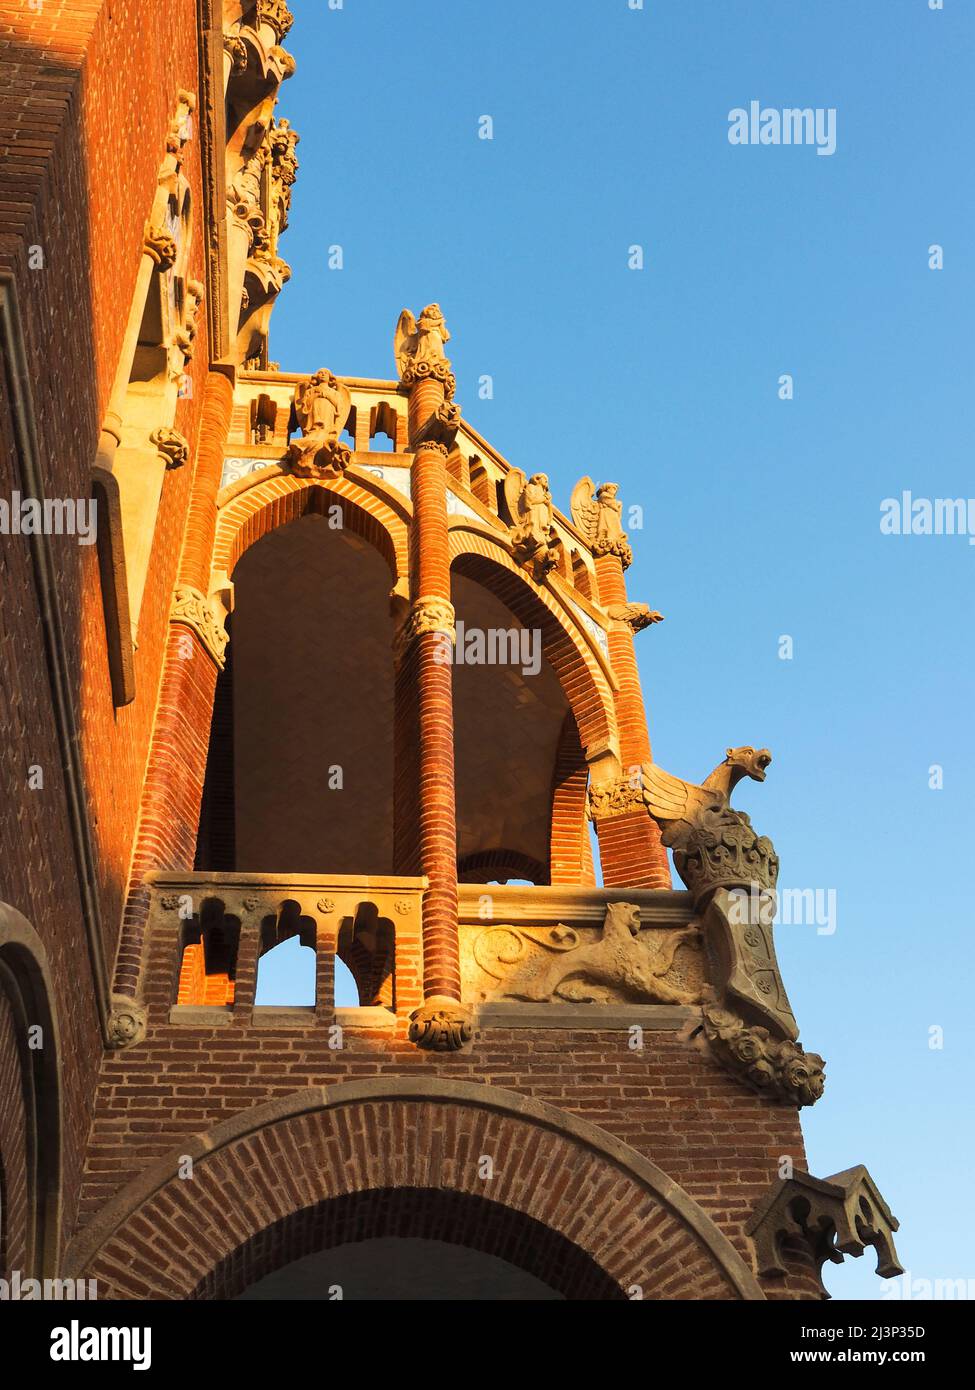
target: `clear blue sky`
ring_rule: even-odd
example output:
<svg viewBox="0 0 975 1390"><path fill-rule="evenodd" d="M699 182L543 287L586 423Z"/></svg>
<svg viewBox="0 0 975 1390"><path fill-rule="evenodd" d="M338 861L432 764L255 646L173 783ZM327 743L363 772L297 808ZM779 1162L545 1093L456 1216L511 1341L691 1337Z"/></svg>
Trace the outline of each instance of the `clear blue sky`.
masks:
<svg viewBox="0 0 975 1390"><path fill-rule="evenodd" d="M667 621L637 639L656 759L679 777L702 778L733 743L769 744L776 758L765 786L746 785L738 799L782 855L781 886L837 891L837 931L780 927L777 948L805 1045L827 1057L827 1096L803 1116L811 1170L820 1177L864 1161L901 1221L900 1255L914 1278L975 1278L965 1192L972 1144L972 911L966 881L973 855L972 602L975 550L963 536L881 536L880 500L909 488L919 498L975 496L972 461L973 194L975 5L951 0L937 13L920 0L646 0L641 12L622 0L409 0L290 0L297 19L287 43L299 65L278 106L302 134L291 224L281 246L294 271L272 319L271 354L286 369L392 376L391 336L399 310L439 300L448 319L459 400L471 422L519 467L547 472L563 510L580 474L619 482L625 503L644 506L647 525L635 534L629 595L664 611ZM728 144L728 112L755 99L768 107L836 108L837 150ZM827 1275L836 1297L880 1296L871 1253ZM644 246L645 270L627 269L628 247ZM494 376L494 400L476 398L481 373ZM780 374L794 375L795 399L778 399ZM930 244L944 245L944 270L928 269ZM343 246L344 269L328 270L329 245ZM494 140L476 138L481 115L493 117ZM930 765L943 766L944 789L929 789ZM794 659L778 659L780 636L793 637ZM928 1046L933 1026L945 1030L942 1050Z"/></svg>

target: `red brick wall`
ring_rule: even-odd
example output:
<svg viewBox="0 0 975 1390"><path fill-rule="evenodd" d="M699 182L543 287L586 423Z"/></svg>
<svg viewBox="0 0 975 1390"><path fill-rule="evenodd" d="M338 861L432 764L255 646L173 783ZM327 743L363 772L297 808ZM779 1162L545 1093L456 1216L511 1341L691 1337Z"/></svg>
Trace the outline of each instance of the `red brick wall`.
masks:
<svg viewBox="0 0 975 1390"><path fill-rule="evenodd" d="M12 1008L0 987L0 1278L9 1276L9 1271L20 1270L24 1275L28 1274L27 1255L28 1232L26 1124L20 1055L16 1026Z"/></svg>
<svg viewBox="0 0 975 1390"><path fill-rule="evenodd" d="M195 0L150 5L141 0L47 0L37 14L22 3L0 5L0 60L6 65L0 123L0 263L16 275L45 492L52 497L87 498L101 420L114 379L168 126L181 88L198 89ZM70 1229L100 1047L32 569L26 538L0 538L0 629L4 652L0 699L4 714L3 795L0 799L0 894L34 923L51 956L63 1042L66 1096L65 1168L66 1222ZM71 685L76 706L109 974L115 949L160 673L168 613L192 468L188 467L166 476L140 626L135 703L116 712L111 701L96 551L67 537L52 538ZM201 279L204 263L198 142L186 145L184 170L191 183L195 208L190 273ZM202 327L193 368L194 397L179 403L175 426L195 442L207 351ZM22 486L9 417L3 415L0 496ZM26 768L33 763L45 768L44 791L27 791ZM43 268L28 268L29 247L43 248Z"/></svg>

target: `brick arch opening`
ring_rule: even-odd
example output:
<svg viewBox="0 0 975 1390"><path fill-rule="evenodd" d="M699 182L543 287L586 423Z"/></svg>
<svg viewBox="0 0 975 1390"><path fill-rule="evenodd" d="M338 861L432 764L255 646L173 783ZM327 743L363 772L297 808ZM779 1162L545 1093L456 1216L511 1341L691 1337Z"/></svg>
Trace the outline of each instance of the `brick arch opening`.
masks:
<svg viewBox="0 0 975 1390"><path fill-rule="evenodd" d="M582 743L590 760L602 756L615 739L616 727L612 696L606 677L580 635L571 631L560 605L543 590L532 584L526 575L491 538L455 527L450 536L452 573L463 576L486 589L505 606L524 628L540 630L543 656L556 674L574 716Z"/></svg>
<svg viewBox="0 0 975 1390"><path fill-rule="evenodd" d="M38 935L22 914L0 901L0 1194L0 1278L15 1268L34 1278L53 1273L57 1263L61 1207L61 1117L60 1046L46 953ZM31 1046L31 1029L41 1029Z"/></svg>
<svg viewBox="0 0 975 1390"><path fill-rule="evenodd" d="M551 1251L566 1251L558 1236L578 1248L625 1294L637 1287L644 1299L762 1299L765 1295L738 1252L698 1204L651 1161L595 1125L545 1103L499 1087L435 1077L377 1077L297 1092L235 1116L208 1133L191 1137L127 1185L74 1241L65 1258L65 1274L97 1279L101 1297L187 1299L203 1288L238 1251L267 1249L275 1231L294 1230L295 1249L309 1236L297 1214L331 1201L373 1191L401 1193L402 1211L428 1190L490 1201L551 1231ZM193 1182L184 1181L187 1157L193 1160ZM546 1283L560 1277L550 1268Z"/></svg>
<svg viewBox="0 0 975 1390"><path fill-rule="evenodd" d="M342 527L374 547L387 563L393 583L407 572L407 523L375 491L346 475L331 479L308 479L287 473L243 487L225 502L219 512L212 561L213 572L231 574L245 552L269 532L309 514L323 515L334 524L340 508Z"/></svg>
<svg viewBox="0 0 975 1390"><path fill-rule="evenodd" d="M475 1194L432 1188L378 1188L344 1194L291 1214L254 1235L212 1269L188 1296L196 1300L225 1300L235 1298L262 1279L308 1256L351 1244L389 1238L443 1242L492 1255L529 1274L568 1300L625 1300L626 1294L590 1255L559 1232L524 1213Z"/></svg>

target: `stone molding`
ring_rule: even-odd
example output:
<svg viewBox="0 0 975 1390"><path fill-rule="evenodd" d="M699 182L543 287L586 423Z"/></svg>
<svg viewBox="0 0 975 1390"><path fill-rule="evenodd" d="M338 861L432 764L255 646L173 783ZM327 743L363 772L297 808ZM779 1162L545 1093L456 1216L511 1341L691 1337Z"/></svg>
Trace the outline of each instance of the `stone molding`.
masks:
<svg viewBox="0 0 975 1390"><path fill-rule="evenodd" d="M180 584L175 587L170 618L170 623L180 623L193 629L219 668L223 669L225 665L225 652L229 639L226 631L216 614L211 603L202 592L190 585Z"/></svg>

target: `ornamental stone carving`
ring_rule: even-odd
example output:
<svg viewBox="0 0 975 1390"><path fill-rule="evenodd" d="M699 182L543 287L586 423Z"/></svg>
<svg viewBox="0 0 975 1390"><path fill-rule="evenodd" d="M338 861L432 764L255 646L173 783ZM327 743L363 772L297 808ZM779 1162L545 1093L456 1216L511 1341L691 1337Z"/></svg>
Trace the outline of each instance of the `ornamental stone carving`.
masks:
<svg viewBox="0 0 975 1390"><path fill-rule="evenodd" d="M401 658L412 641L423 633L436 632L448 639L452 645L456 643L455 610L449 602L437 597L420 597L413 601L406 618L396 635L394 649L397 659Z"/></svg>
<svg viewBox="0 0 975 1390"><path fill-rule="evenodd" d="M703 1009L704 1031L713 1056L735 1077L750 1087L764 1094L801 1107L811 1105L822 1096L825 1082L823 1057L805 1051L798 1042L787 1038L774 1038L768 1028L748 1025L735 1013L723 1007L711 1006Z"/></svg>
<svg viewBox="0 0 975 1390"><path fill-rule="evenodd" d="M618 484L605 482L596 489L591 478L587 476L579 480L571 494L570 509L574 524L588 542L595 555L617 554L625 570L632 562L632 553L626 533L622 529L622 502L617 498Z"/></svg>
<svg viewBox="0 0 975 1390"><path fill-rule="evenodd" d="M290 441L286 457L294 473L304 476L333 476L345 470L351 461L352 450L339 439L351 412L351 397L347 388L329 370L318 370L296 393L294 410L303 434L298 438Z"/></svg>
<svg viewBox="0 0 975 1390"><path fill-rule="evenodd" d="M136 1046L144 1040L147 1030L147 1012L145 1006L138 1000L119 995L113 995L108 1023L109 1041L111 1046L120 1049Z"/></svg>
<svg viewBox="0 0 975 1390"><path fill-rule="evenodd" d="M178 253L177 241L166 229L147 222L145 226L143 250L152 260L158 271L165 272L175 265Z"/></svg>
<svg viewBox="0 0 975 1390"><path fill-rule="evenodd" d="M423 449L433 449L446 458L454 443L458 429L461 423L461 409L455 402L444 401L436 410L432 412L415 433L410 442L410 447L415 453Z"/></svg>
<svg viewBox="0 0 975 1390"><path fill-rule="evenodd" d="M511 523L510 532L514 557L518 562L531 568L538 582L561 562L562 543L554 525L554 509L547 474L537 473L528 478L521 469L511 468L504 478L504 494Z"/></svg>
<svg viewBox="0 0 975 1390"><path fill-rule="evenodd" d="M867 1169L861 1164L825 1179L818 1179L800 1169L790 1178L777 1180L760 1201L744 1230L754 1243L758 1273L764 1276L783 1276L786 1272L785 1245L798 1243L804 1247L820 1273L825 1262L842 1263L845 1255L860 1256L870 1246L877 1252L877 1274L884 1279L903 1274L892 1236L900 1227Z"/></svg>
<svg viewBox="0 0 975 1390"><path fill-rule="evenodd" d="M612 782L590 785L588 796L588 815L590 819L598 821L612 817L645 810L642 784L626 777Z"/></svg>
<svg viewBox="0 0 975 1390"><path fill-rule="evenodd" d="M703 987L702 940L694 927L671 931L641 930L640 907L627 902L608 904L603 925L596 937L559 923L550 929L491 924L474 939L473 957L484 972L500 981L491 997L516 999L539 1003L594 1003L625 1002L687 1004L701 1003ZM681 950L686 958L676 962Z"/></svg>
<svg viewBox="0 0 975 1390"><path fill-rule="evenodd" d="M457 1051L473 1038L473 1027L469 1009L455 1000L433 996L410 1014L408 1038L420 1049L440 1052Z"/></svg>
<svg viewBox="0 0 975 1390"><path fill-rule="evenodd" d="M664 615L645 604L639 603L627 603L608 606L605 611L612 620L625 624L630 630L634 634L664 620Z"/></svg>
<svg viewBox="0 0 975 1390"><path fill-rule="evenodd" d="M394 335L394 353L401 385L409 387L427 378L438 380L443 384L447 400L453 399L456 384L449 359L445 356L444 347L450 336L440 306L434 302L423 309L418 319L407 308L401 311Z"/></svg>
<svg viewBox="0 0 975 1390"><path fill-rule="evenodd" d="M166 470L173 470L184 466L189 458L189 444L183 435L174 429L167 427L162 427L152 432L150 436L150 441L156 448L165 461Z"/></svg>
<svg viewBox="0 0 975 1390"><path fill-rule="evenodd" d="M294 16L288 7L286 0L256 0L255 15L257 25L266 25L272 28L276 35L278 43L282 42L290 30L294 22Z"/></svg>
<svg viewBox="0 0 975 1390"><path fill-rule="evenodd" d="M193 629L220 669L225 666L225 652L228 641L228 635L207 597L194 587L187 585L178 585L174 592L173 604L170 615L170 622L183 624Z"/></svg>

